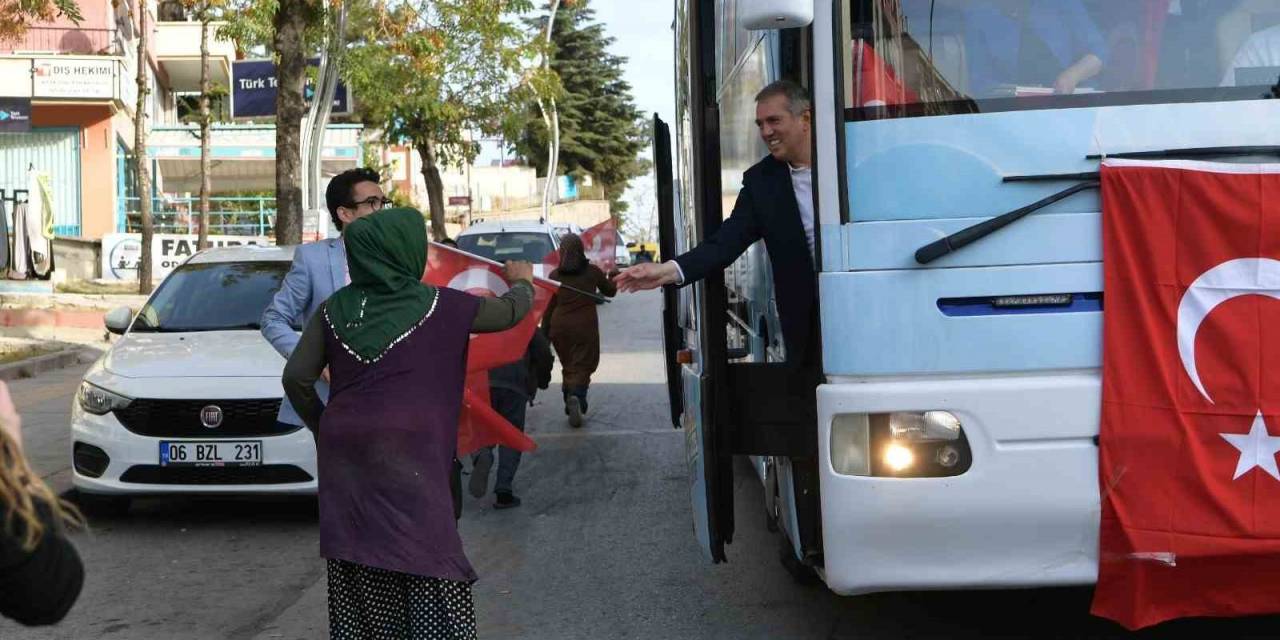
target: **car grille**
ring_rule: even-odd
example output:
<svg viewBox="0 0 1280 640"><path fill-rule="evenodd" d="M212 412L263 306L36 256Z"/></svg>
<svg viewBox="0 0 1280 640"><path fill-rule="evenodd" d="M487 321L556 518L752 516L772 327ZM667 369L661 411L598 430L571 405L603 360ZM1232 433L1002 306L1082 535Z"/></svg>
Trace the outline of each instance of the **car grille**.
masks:
<svg viewBox="0 0 1280 640"><path fill-rule="evenodd" d="M213 485L283 484L309 482L314 478L303 469L293 465L267 465L236 467L171 467L155 465L135 465L126 470L119 480L125 483L173 485L174 484Z"/></svg>
<svg viewBox="0 0 1280 640"><path fill-rule="evenodd" d="M114 410L115 414L125 428L135 434L154 437L236 437L284 435L301 427L277 424L277 415L282 402L280 398L265 399L204 400L134 399L126 408ZM201 420L201 410L212 405L221 408L223 416L222 424L215 428L205 427Z"/></svg>

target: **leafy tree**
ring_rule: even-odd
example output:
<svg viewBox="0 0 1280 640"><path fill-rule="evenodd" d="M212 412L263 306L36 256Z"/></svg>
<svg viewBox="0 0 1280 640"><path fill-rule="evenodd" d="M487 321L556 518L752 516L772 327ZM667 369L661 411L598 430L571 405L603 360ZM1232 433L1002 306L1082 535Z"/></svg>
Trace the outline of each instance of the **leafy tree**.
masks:
<svg viewBox="0 0 1280 640"><path fill-rule="evenodd" d="M77 25L84 19L75 0L6 0L0 3L0 42L13 41L21 38L32 23L52 21L60 17L66 17Z"/></svg>
<svg viewBox="0 0 1280 640"><path fill-rule="evenodd" d="M629 83L622 79L626 59L607 52L614 39L606 35L604 24L594 22L594 12L586 0L561 5L552 30L551 68L558 76L564 90L558 101L560 136L559 167L564 174L577 175L590 174L603 185L614 215L619 218L628 206L621 198L630 180L645 173L649 164L638 155L648 144L649 131L643 116L634 103ZM528 109L520 135L514 138L515 151L544 174L547 169L548 130L537 106ZM538 35L544 27L545 16L525 20L530 32Z"/></svg>
<svg viewBox="0 0 1280 640"><path fill-rule="evenodd" d="M211 188L211 160L210 153L212 116L210 110L210 99L216 93L225 93L225 88L212 86L209 73L210 59L209 41L210 35L210 23L219 17L226 6L226 0L183 0L184 7L193 11L201 25L201 71L198 120L201 132L201 184L199 206L197 248L202 249L209 247L208 234Z"/></svg>
<svg viewBox="0 0 1280 640"><path fill-rule="evenodd" d="M148 85L149 37L148 12L144 3L136 3L135 7L139 28L137 50L137 99L135 107L135 122L134 169L137 182L137 193L139 197L141 225L141 250L139 274L139 294L149 294L152 289L153 267L152 260L153 226L150 170L147 151L147 108L149 89Z"/></svg>
<svg viewBox="0 0 1280 640"><path fill-rule="evenodd" d="M492 134L511 124L511 114L523 109L523 98L546 87L546 82L536 72L520 77L536 46L511 16L532 10L531 0L376 0L368 24L352 31L359 36L345 56L347 83L360 98L365 124L382 130L387 141L410 143L421 156L428 195L432 237L438 240L445 237L445 208L440 167L472 162L480 150L470 133Z"/></svg>
<svg viewBox="0 0 1280 640"><path fill-rule="evenodd" d="M307 108L303 94L307 71L307 60L322 40L324 18L329 5L321 0L238 0L233 9L238 17L219 32L232 38L244 49L268 49L273 55L277 68L276 137L276 196L277 212L275 234L277 245L300 244L302 237L302 195L301 124Z"/></svg>

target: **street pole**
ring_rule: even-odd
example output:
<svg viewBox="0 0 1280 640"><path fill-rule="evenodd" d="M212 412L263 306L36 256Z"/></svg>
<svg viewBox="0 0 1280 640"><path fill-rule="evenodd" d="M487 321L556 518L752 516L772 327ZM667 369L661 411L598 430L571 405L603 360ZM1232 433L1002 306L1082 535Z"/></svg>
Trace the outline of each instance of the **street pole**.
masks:
<svg viewBox="0 0 1280 640"><path fill-rule="evenodd" d="M316 91L303 126L302 153L304 160L303 183L303 207L307 214L316 216L318 226L324 226L325 219L320 191L321 173L321 160L323 149L324 135L331 112L339 75L339 61L343 48L348 11L348 1L344 0L336 7L337 15L332 17L325 35L325 45L322 49Z"/></svg>

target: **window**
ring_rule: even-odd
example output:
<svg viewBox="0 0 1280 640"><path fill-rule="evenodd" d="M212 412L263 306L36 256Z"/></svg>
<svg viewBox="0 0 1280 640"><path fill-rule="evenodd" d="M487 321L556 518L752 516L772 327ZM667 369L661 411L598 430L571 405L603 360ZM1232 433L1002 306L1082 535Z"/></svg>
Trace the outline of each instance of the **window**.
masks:
<svg viewBox="0 0 1280 640"><path fill-rule="evenodd" d="M229 330L258 330L262 314L279 288L290 263L285 261L265 261L260 262L187 264L179 268L164 281L152 300L142 308L133 331L184 332Z"/></svg>
<svg viewBox="0 0 1280 640"><path fill-rule="evenodd" d="M1131 104L1260 99L1271 96L1271 87L1280 83L1280 0L846 0L845 93L849 120L965 113Z"/></svg>
<svg viewBox="0 0 1280 640"><path fill-rule="evenodd" d="M460 236L457 240L459 249L482 257L501 262L512 260L528 261L536 264L544 261L556 248L548 234L532 232L524 233L499 232L497 233L480 233Z"/></svg>

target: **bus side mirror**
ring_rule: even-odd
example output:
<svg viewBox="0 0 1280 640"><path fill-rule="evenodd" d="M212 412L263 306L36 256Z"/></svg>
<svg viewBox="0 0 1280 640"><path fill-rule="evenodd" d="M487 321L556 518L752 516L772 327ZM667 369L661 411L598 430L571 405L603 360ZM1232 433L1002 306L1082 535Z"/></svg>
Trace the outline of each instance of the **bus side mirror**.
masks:
<svg viewBox="0 0 1280 640"><path fill-rule="evenodd" d="M814 19L814 3L810 0L741 0L738 5L738 17L740 26L745 29L755 31L796 28L808 26Z"/></svg>

